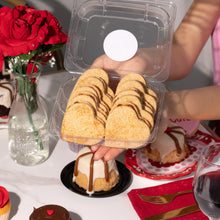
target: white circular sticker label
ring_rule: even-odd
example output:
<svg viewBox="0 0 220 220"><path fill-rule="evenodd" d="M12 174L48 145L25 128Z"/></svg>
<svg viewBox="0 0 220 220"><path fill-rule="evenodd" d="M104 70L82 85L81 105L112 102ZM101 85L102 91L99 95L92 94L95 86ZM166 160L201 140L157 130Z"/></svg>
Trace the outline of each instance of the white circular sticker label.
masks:
<svg viewBox="0 0 220 220"><path fill-rule="evenodd" d="M138 43L136 37L130 32L126 30L115 30L107 35L104 41L103 45L104 51L107 56L113 60L118 61L124 61L128 60L133 57L136 53L138 48Z"/></svg>

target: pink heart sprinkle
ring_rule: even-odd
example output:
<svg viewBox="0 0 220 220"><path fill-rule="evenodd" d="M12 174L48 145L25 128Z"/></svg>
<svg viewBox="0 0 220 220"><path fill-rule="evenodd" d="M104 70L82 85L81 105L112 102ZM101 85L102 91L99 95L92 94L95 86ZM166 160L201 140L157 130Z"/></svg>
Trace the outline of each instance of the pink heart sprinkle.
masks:
<svg viewBox="0 0 220 220"><path fill-rule="evenodd" d="M54 210L47 210L47 213L50 217L54 212Z"/></svg>

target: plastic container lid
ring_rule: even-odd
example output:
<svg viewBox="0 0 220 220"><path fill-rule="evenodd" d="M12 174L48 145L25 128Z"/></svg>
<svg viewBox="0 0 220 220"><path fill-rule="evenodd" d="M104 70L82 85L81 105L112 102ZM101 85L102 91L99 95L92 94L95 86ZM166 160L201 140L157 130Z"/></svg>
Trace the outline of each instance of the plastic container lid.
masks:
<svg viewBox="0 0 220 220"><path fill-rule="evenodd" d="M67 71L71 73L81 74L93 64L94 60L100 56L105 54L114 60L121 62L130 59L136 54L136 50L146 50L149 58L146 62L146 67L141 74L153 77L160 81L165 81L169 75L171 49L174 23L175 19L176 7L174 3L155 0L149 1L99 0L94 1L88 0L75 0L71 20L69 32L69 41L66 48L64 64ZM135 68L129 67L129 69L122 70L127 73L133 72L137 72ZM114 33L122 32L115 36Z"/></svg>
<svg viewBox="0 0 220 220"><path fill-rule="evenodd" d="M135 141L129 140L112 140L114 146L129 148L136 146L140 146L153 142L157 136L160 120L162 116L164 95L166 89L162 82L167 79L169 74L170 56L176 7L172 2L165 2L154 0L150 1L110 0L75 0L72 15L69 33L69 41L66 48L64 63L66 70L70 73L72 73L71 78L60 87L51 116L50 125L49 129L51 133L60 137L62 123L69 97L77 81L81 74L91 67L95 59L104 54L117 62L122 62L130 60L143 50L147 50L148 58L146 68L141 72L137 71L134 65L130 65L129 69L121 68L124 74L135 73L140 73L145 77L148 86L157 94L158 98L157 109L154 126L151 132L150 137L145 140L139 140ZM112 83L115 79L114 73L108 72L109 78ZM83 139L90 141L90 137L83 137ZM104 137L99 143L106 143ZM75 139L75 136L71 138Z"/></svg>

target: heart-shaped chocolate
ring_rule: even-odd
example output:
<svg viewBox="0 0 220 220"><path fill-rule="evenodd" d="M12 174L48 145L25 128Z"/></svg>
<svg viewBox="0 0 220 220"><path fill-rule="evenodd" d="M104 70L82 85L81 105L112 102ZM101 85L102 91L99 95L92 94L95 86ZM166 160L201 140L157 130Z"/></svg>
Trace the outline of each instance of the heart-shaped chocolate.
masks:
<svg viewBox="0 0 220 220"><path fill-rule="evenodd" d="M47 213L49 216L53 215L54 211L55 210L50 209L52 210L47 210Z"/></svg>

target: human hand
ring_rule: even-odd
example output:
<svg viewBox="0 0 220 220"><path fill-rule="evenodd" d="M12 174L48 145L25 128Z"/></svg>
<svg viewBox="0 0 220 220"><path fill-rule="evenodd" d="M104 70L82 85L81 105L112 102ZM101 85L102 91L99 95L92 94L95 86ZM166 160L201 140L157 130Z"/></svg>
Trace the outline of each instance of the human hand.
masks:
<svg viewBox="0 0 220 220"><path fill-rule="evenodd" d="M158 55L158 50L153 47L151 48L140 48L135 55L135 56L128 60L120 62L119 61L115 61L111 59L106 55L103 55L99 57L95 60L91 66L91 68L101 68L107 72L112 74L116 74L120 76L122 76L132 72L143 74L144 73L148 75L153 75L159 70L154 70L154 64L153 60L155 59L154 57ZM157 58L157 62L159 63L158 59L160 59L160 58ZM161 62L164 60L161 58Z"/></svg>
<svg viewBox="0 0 220 220"><path fill-rule="evenodd" d="M109 161L109 160L113 159L123 152L123 151L127 149L121 148L117 148L109 147L101 145L93 145L91 148L94 153L95 151L94 156L94 160L98 160L102 158L104 158L105 161Z"/></svg>

